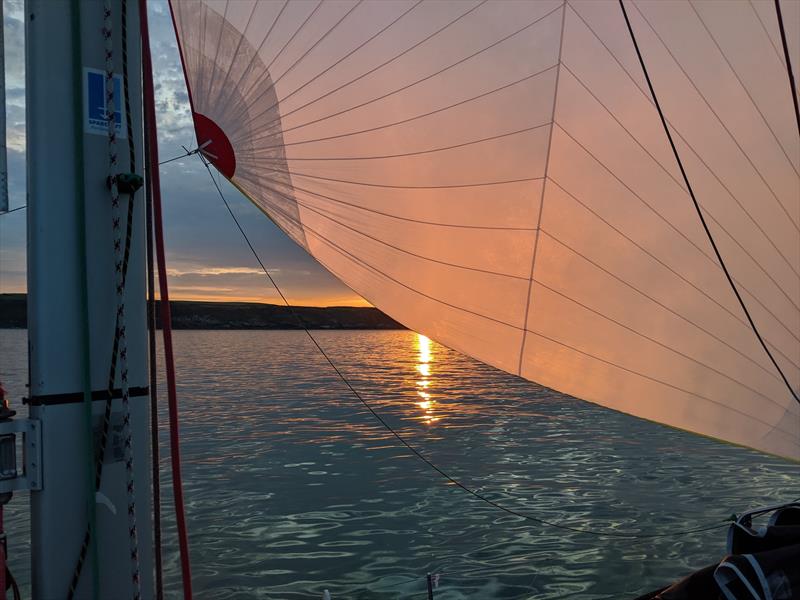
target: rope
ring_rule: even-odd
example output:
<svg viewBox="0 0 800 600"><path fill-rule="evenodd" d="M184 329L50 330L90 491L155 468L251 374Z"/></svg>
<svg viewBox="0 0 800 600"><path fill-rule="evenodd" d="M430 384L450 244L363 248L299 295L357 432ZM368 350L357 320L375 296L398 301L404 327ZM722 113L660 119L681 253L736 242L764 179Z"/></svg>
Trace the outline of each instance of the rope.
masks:
<svg viewBox="0 0 800 600"><path fill-rule="evenodd" d="M661 534L640 534L611 531L601 531L589 528L577 527L537 517L505 506L470 488L438 466L424 455L393 428L364 398L353 386L336 365L309 330L300 316L290 304L259 256L232 210L210 169L209 163L200 155L202 161L221 199L250 250L266 276L295 320L299 328L303 330L319 352L347 388L384 428L414 455L446 480L475 498L492 507L513 516L542 525L592 536L622 539L644 539L648 540L702 532L728 526L732 518L718 520L692 528Z"/></svg>
<svg viewBox="0 0 800 600"><path fill-rule="evenodd" d="M161 311L170 423L170 456L172 464L172 478L176 523L180 552L181 573L183 584L183 595L185 600L192 600L191 571L187 531L184 507L180 451L176 381L172 340L172 328L164 244L163 225L158 158L158 146L153 79L153 72L146 1L139 0L139 12L141 28L144 114L148 125L146 132L149 152L148 163L153 202L154 232L159 284L161 301L160 306Z"/></svg>
<svg viewBox="0 0 800 600"><path fill-rule="evenodd" d="M108 130L109 172L111 179L112 223L114 239L113 243L115 259L117 319L118 327L120 375L123 420L122 425L123 453L126 475L127 508L131 577L134 600L141 599L141 590L135 496L134 461L130 421L131 417L129 397L125 303L125 280L122 273L123 259L120 218L119 193L116 181L117 162L113 48L111 1L104 0L104 26L106 69L106 101ZM122 18L121 22L123 71L123 87L127 88L127 52L125 48L127 41L126 1L122 0L121 8ZM135 153L130 125L129 100L126 107L129 126L128 133L129 150L131 155L131 172L135 172ZM131 197L129 207L133 205Z"/></svg>
<svg viewBox="0 0 800 600"><path fill-rule="evenodd" d="M786 68L788 75L796 120L799 134L800 134L800 108L798 105L798 99L796 85L786 36L780 3L780 0L774 0L776 10L776 14L779 26L784 55L786 63Z"/></svg>
<svg viewBox="0 0 800 600"><path fill-rule="evenodd" d="M22 210L27 208L27 205L23 205L3 212L0 212L0 216L9 214L17 211Z"/></svg>
<svg viewBox="0 0 800 600"><path fill-rule="evenodd" d="M129 198L125 245L124 252L122 248L119 202L119 194L116 177L117 162L116 145L116 126L114 96L113 45L111 10L107 0L104 6L104 19L103 34L105 42L106 77L106 112L108 124L109 158L109 174L108 181L111 189L114 242L117 305L115 329L99 452L94 463L94 491L99 491L102 480L103 467L108 438L117 362L119 357L123 412L123 448L127 480L126 485L128 500L127 510L129 525L129 537L132 581L135 600L141 596L138 556L138 540L135 513L135 491L133 477L133 455L130 427L130 418L125 320L124 292L130 253L133 218L133 195ZM125 104L131 169L135 171L135 154L128 89L127 64L127 50L123 54L123 82L125 89ZM95 535L87 528L67 598L73 599L89 544L96 545ZM127 19L123 12L122 47L127 45Z"/></svg>
<svg viewBox="0 0 800 600"><path fill-rule="evenodd" d="M156 591L156 600L163 600L162 534L161 529L160 457L159 438L159 424L157 386L156 339L157 330L156 317L154 266L153 212L153 196L150 184L151 178L150 167L146 166L146 243L147 265L147 283L148 289L147 308L149 363L151 462L152 495L153 507L153 535ZM145 156L150 156L150 143L149 136L145 136L144 142ZM150 124L145 114L144 124L145 130L149 130Z"/></svg>
<svg viewBox="0 0 800 600"><path fill-rule="evenodd" d="M691 185L679 154L674 142L663 112L655 91L626 10L623 0L618 0L640 64L668 140L686 186L704 230L734 294L737 299L755 334L762 347L780 375L793 398L800 404L800 398L793 388L765 342L752 318L748 309L737 288L712 235Z"/></svg>
<svg viewBox="0 0 800 600"><path fill-rule="evenodd" d="M159 165L163 165L190 156L199 152L200 151L199 147L190 151L187 150L184 154L167 159L158 163Z"/></svg>

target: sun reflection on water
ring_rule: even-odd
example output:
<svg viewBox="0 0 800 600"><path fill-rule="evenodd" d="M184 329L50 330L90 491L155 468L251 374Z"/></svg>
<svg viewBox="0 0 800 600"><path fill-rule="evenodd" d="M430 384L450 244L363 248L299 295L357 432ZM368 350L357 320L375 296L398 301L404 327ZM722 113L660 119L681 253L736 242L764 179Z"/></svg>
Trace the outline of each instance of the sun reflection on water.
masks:
<svg viewBox="0 0 800 600"><path fill-rule="evenodd" d="M431 364L433 360L432 343L430 339L421 334L417 334L418 362L416 368L422 378L416 381L417 393L420 399L416 404L423 412L423 414L420 418L424 423L431 424L439 420L441 418L435 415L436 401L428 390L431 384Z"/></svg>

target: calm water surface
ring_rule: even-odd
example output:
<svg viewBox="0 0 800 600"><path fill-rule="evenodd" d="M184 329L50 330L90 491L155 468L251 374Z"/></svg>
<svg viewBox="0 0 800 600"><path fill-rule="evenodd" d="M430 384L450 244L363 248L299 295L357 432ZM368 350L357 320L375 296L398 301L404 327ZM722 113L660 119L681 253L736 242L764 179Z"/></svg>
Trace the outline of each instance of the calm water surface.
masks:
<svg viewBox="0 0 800 600"><path fill-rule="evenodd" d="M656 539L614 540L545 527L498 511L451 485L403 448L345 388L302 332L185 332L176 333L185 486L196 597L216 599L320 599L327 588L334 599L425 599L425 572L441 573L436 600L475 599L627 598L655 587L722 556L725 530ZM601 409L484 366L409 332L327 332L315 334L340 368L386 420L434 462L483 495L518 511L579 527L660 535L720 518L749 507L786 501L800 495L798 466ZM17 404L26 382L26 331L0 330L0 376ZM19 579L28 582L27 497L18 493L7 511L12 566ZM164 489L167 596L178 597L179 575L170 489ZM165 476L168 448L162 435Z"/></svg>

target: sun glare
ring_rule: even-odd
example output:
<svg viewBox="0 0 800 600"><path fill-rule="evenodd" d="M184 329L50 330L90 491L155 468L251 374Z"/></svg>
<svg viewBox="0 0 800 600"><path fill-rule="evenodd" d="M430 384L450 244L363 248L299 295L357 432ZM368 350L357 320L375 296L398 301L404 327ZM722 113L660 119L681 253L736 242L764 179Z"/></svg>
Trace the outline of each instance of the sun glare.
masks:
<svg viewBox="0 0 800 600"><path fill-rule="evenodd" d="M422 399L415 404L423 411L423 415L420 417L423 422L430 424L440 419L433 415L436 401L428 390L430 386L431 364L433 361L432 344L430 339L423 335L417 333L418 359L417 370L422 377L416 383L418 396Z"/></svg>

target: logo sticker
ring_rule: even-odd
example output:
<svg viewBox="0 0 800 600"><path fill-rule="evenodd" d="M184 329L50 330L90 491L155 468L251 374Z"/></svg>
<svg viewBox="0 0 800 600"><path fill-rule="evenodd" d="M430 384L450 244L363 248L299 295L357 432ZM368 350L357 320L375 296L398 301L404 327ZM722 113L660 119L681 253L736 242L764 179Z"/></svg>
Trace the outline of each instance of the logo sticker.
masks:
<svg viewBox="0 0 800 600"><path fill-rule="evenodd" d="M108 136L108 122L106 112L105 79L105 72L100 70L84 68L84 129L85 133ZM114 89L114 102L115 106L114 119L115 127L118 138L127 138L127 126L122 108L124 100L122 94L122 75L114 75L113 81Z"/></svg>

